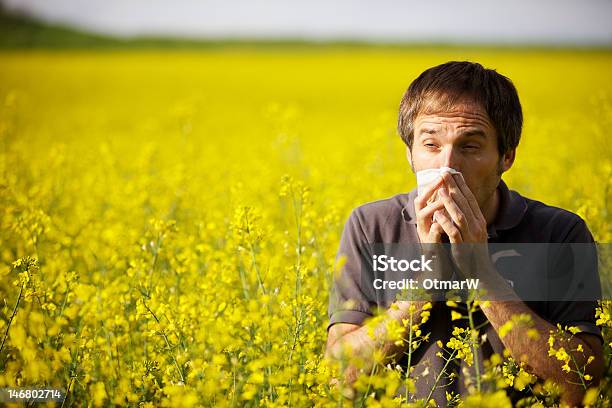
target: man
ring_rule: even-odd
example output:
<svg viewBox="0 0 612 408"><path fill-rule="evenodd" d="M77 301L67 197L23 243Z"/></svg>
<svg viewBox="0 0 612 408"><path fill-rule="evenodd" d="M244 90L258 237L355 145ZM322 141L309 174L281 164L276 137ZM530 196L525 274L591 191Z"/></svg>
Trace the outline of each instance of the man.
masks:
<svg viewBox="0 0 612 408"><path fill-rule="evenodd" d="M522 110L516 90L510 80L496 72L471 62L450 62L425 70L410 86L400 104L398 130L407 147L407 157L413 172L434 168L449 167L459 174L444 173L418 197L416 191L360 206L351 213L344 230L338 254L345 261L335 280L330 299L327 354L331 358L346 359L345 350L350 349L353 356L367 362L363 367L350 360L344 372L344 383L350 387L361 372L369 372L377 355L383 354L385 360L405 364L406 341L398 345L386 331L390 322L395 322L405 329L408 320L418 321L425 300L384 302L372 289L362 275L362 249L370 243L409 243L432 244L450 243L453 248L449 255L455 268L465 275L479 279L479 288L497 295L481 305L481 319L486 325L480 333L486 333L485 341L478 349L474 364L482 368L482 359L506 348L515 360L525 362L527 370L542 380L550 379L563 386L562 400L567 404L579 405L585 390L577 374L562 370L563 362L548 356L549 334L557 329L557 324L576 327L581 331L573 336L569 333L556 346L563 346L565 350L585 350L571 355L579 367L586 366L586 377L596 384L603 370L601 333L594 323L595 301L569 302L524 302L515 292L511 284L500 274L487 249L487 243L593 243L593 238L584 221L573 213L526 198L508 188L500 176L513 165L522 129ZM436 339L446 345L455 322L445 302L435 302L427 328L432 335L415 352L411 362L417 382L415 396L419 398L430 396L440 405L446 404L445 391L464 392L462 381L455 381L446 388L437 387L430 395L429 390L442 365ZM372 316L374 307L385 307L383 318L373 332L385 339L382 343L373 341L370 328L363 326L366 319ZM501 337L498 332L513 316L528 315L532 326L517 326Z"/></svg>

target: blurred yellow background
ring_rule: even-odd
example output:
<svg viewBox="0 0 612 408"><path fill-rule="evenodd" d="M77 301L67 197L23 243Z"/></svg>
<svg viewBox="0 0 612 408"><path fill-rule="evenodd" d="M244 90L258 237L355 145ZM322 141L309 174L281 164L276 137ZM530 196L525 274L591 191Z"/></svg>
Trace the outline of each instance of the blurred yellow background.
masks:
<svg viewBox="0 0 612 408"><path fill-rule="evenodd" d="M597 241L610 242L612 90L612 52L530 48L316 47L253 47L206 50L3 51L0 57L0 260L2 307L0 333L4 333L20 288L24 288L6 347L0 387L37 383L69 388L75 401L123 404L149 401L170 406L185 406L208 400L217 404L268 403L287 404L334 403L319 365L325 338L327 295L341 228L352 207L409 190L416 185L395 127L399 102L410 82L426 68L451 60L472 60L508 76L516 86L523 105L525 124L514 167L503 177L510 187L529 197L579 213L586 220ZM29 255L41 266L18 264L12 262Z"/></svg>

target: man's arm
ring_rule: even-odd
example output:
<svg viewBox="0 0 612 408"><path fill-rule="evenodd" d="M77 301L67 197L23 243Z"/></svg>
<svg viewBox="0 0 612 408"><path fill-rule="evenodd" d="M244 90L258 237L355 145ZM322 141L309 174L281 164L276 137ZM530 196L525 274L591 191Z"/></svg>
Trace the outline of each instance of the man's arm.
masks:
<svg viewBox="0 0 612 408"><path fill-rule="evenodd" d="M327 358L344 363L344 395L350 398L353 396L352 385L360 374L370 372L377 362L383 363L397 359L407 348L406 342L396 343L396 336L388 332L388 327L395 322L402 328L401 337L410 329L403 323L409 321L412 314L412 322L420 322L420 315L426 302L422 301L403 302L397 302L386 311L383 320L374 327L372 336L370 327L344 323L336 323L329 328L325 354ZM381 361L376 361L377 354Z"/></svg>
<svg viewBox="0 0 612 408"><path fill-rule="evenodd" d="M528 371L543 379L551 379L563 387L565 391L562 397L563 402L571 406L580 405L585 391L581 379L577 373L563 371L562 367L564 363L553 356L549 356L547 352L549 348L548 340L551 333L556 331L557 327L542 318L535 313L523 302L518 299L513 301L489 301L481 305L482 310L498 334L500 329L506 322L511 321L513 316L523 314L529 315L534 324L532 327L516 326L500 339L504 345L514 357L528 366ZM555 342L555 349L563 347L573 361L569 364L572 370L585 366L585 374L590 376L593 384L597 384L603 373L603 361L601 341L597 336L585 333L579 333L572 337L568 333L566 337ZM531 329L537 330L539 336L529 336L527 331ZM588 364L589 356L593 356L592 361ZM582 349L584 352L573 351Z"/></svg>
<svg viewBox="0 0 612 408"><path fill-rule="evenodd" d="M581 403L585 390L579 375L573 372L567 373L562 370L564 363L548 355L548 339L550 334L558 329L555 326L537 315L517 296L508 284L495 269L486 250L486 246L478 243L486 243L486 222L476 200L461 175L454 177L446 173L443 177L446 188L440 188L440 196L448 213L436 212L437 220L449 237L451 244L476 243L474 247L458 245L453 246L453 256L460 269L467 275L477 274L488 296L504 300L490 301L482 310L497 332L506 322L511 321L513 316L523 314L529 315L539 335L537 340L528 337L528 327L517 327L501 339L505 346L515 358L526 363L532 373L545 380L550 379L564 387L563 402L573 406ZM595 335L583 334L572 337L568 334L566 338L561 340L557 348L563 347L573 361L573 368L586 366L586 372L596 384L602 376L603 368L602 347ZM587 363L590 356L594 357L588 365ZM584 352L573 351L579 349Z"/></svg>
<svg viewBox="0 0 612 408"><path fill-rule="evenodd" d="M406 334L409 329L404 322L412 321L417 322L421 321L420 316L427 301L397 301L386 311L383 320L374 328L372 337L372 328L370 327L338 322L334 324L329 328L325 354L328 358L342 362L346 362L343 374L345 384L349 386L345 395L350 397L352 393L352 385L361 372L368 372L377 362L377 357L384 362L391 360L404 353L408 345L403 342L396 344L397 336L390 336L387 330L389 325L395 323L399 325L403 331L402 335ZM414 203L417 220L417 231L421 243L441 243L442 227L438 224L431 221L435 211L443 208L443 203L439 202L427 203L442 182L442 178L425 189L422 195L416 198ZM361 365L356 364L361 360ZM345 352L350 349L350 353Z"/></svg>

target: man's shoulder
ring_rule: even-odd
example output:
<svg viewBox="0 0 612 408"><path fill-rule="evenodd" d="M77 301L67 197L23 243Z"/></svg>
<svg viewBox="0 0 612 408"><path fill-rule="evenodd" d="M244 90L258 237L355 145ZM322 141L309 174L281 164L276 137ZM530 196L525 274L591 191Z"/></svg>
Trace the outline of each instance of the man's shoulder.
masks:
<svg viewBox="0 0 612 408"><path fill-rule="evenodd" d="M359 225L366 237L374 240L399 236L403 236L407 232L401 228L405 223L405 210L411 203L414 199L416 192L411 190L411 192L397 194L391 197L365 203L358 206L352 210L350 218Z"/></svg>
<svg viewBox="0 0 612 408"><path fill-rule="evenodd" d="M548 204L531 198L523 197L527 205L527 211L526 215L532 220L536 220L547 223L554 222L565 224L574 224L583 222L583 219L577 214L566 209Z"/></svg>
<svg viewBox="0 0 612 408"><path fill-rule="evenodd" d="M551 242L564 242L568 240L581 239L588 239L590 233L585 221L577 214L566 209L545 203L541 201L525 197L523 197L527 206L526 212L522 222L523 225L528 225L533 229L549 233Z"/></svg>
<svg viewBox="0 0 612 408"><path fill-rule="evenodd" d="M352 212L362 220L368 220L368 222L384 220L389 217L402 217L402 210L409 204L411 193L401 193L387 198L373 201L362 204L354 208Z"/></svg>

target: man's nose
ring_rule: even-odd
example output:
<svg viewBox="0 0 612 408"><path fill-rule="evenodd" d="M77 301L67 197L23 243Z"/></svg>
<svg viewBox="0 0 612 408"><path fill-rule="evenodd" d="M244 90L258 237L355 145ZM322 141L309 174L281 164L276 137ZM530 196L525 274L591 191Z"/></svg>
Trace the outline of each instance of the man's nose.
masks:
<svg viewBox="0 0 612 408"><path fill-rule="evenodd" d="M440 159L441 161L440 167L449 167L454 169L460 171L460 158L457 150L451 145L443 148Z"/></svg>

